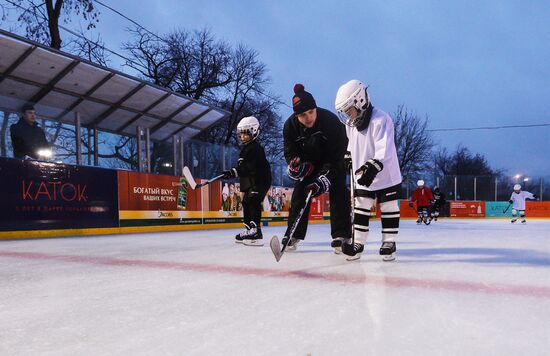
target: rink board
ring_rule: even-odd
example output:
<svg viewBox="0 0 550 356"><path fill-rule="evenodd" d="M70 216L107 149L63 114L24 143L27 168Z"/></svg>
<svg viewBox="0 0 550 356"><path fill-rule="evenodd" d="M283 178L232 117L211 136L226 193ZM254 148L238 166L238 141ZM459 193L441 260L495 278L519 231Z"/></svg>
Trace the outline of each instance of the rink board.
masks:
<svg viewBox="0 0 550 356"><path fill-rule="evenodd" d="M110 234L143 232L193 230L242 227L242 204L239 184L235 180L217 181L200 189L192 190L184 177L170 176L28 160L0 158L0 176L2 183L0 187L0 238L5 239ZM450 201L442 211L444 217L449 209L451 218L509 218L512 209L503 214L508 202L460 201ZM286 225L292 188L272 187L268 192L262 204L262 226ZM312 199L309 217L310 223L330 223L330 201L327 193ZM526 207L527 218L550 218L550 202L540 202L528 201ZM399 200L402 219L417 218L416 207L410 208L408 200ZM378 206L373 209L373 217L380 218L380 210Z"/></svg>

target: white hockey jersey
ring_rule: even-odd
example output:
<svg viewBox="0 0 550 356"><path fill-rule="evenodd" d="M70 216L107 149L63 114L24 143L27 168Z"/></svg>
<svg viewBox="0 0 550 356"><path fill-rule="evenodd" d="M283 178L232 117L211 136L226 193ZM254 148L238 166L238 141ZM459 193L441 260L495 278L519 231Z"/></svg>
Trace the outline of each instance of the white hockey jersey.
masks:
<svg viewBox="0 0 550 356"><path fill-rule="evenodd" d="M354 172L363 165L370 159L376 159L383 163L383 170L377 174L373 182L368 188L364 186L360 185L356 182L356 188L372 191L376 191L400 184L402 180L395 144L393 121L389 115L383 111L373 107L370 123L367 128L362 131L358 131L356 127L352 127L346 126L346 132L349 140L348 145L348 151L351 152L353 170Z"/></svg>
<svg viewBox="0 0 550 356"><path fill-rule="evenodd" d="M518 193L514 192L512 193L510 198L513 202L513 204L512 208L518 210L525 210L525 205L526 207L525 200L528 199L534 199L534 195L532 193L525 191L521 191Z"/></svg>

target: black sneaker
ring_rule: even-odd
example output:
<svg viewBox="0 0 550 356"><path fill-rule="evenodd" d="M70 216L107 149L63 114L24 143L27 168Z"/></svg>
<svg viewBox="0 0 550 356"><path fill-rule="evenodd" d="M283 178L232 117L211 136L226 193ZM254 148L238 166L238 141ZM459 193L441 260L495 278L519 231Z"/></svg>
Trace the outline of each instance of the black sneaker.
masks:
<svg viewBox="0 0 550 356"><path fill-rule="evenodd" d="M381 247L379 253L383 256L383 260L386 261L391 261L395 259L395 256L393 255L396 251L396 246L395 242L384 242Z"/></svg>
<svg viewBox="0 0 550 356"><path fill-rule="evenodd" d="M341 246L341 249L344 254L350 257L345 258L349 261L356 260L360 258L361 254L364 250L364 245L359 243L352 243L354 244L344 242Z"/></svg>

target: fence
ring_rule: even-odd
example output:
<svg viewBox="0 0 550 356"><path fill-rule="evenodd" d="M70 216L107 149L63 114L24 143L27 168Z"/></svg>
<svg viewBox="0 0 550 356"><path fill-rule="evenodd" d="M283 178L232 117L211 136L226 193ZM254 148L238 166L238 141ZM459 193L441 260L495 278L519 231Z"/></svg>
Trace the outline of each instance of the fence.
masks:
<svg viewBox="0 0 550 356"><path fill-rule="evenodd" d="M448 200L467 201L505 201L509 200L515 184L520 184L522 189L537 195L540 200L550 200L550 179L544 179L544 177L528 177L516 175L512 177L500 176L446 176L424 179L427 185L432 188L438 186L445 195ZM417 180L409 179L405 178L403 184L403 193L405 198L410 198L416 187Z"/></svg>

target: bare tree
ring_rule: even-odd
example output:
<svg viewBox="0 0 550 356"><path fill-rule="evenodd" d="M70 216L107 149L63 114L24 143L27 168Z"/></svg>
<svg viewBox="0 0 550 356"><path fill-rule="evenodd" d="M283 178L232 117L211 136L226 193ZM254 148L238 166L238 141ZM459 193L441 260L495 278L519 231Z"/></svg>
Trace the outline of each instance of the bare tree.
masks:
<svg viewBox="0 0 550 356"><path fill-rule="evenodd" d="M474 154L469 151L469 149L461 145L459 145L454 152L449 153L447 149L443 148L434 153L434 173L441 175L472 176L492 176L502 174L501 170L492 169L484 156L478 153Z"/></svg>
<svg viewBox="0 0 550 356"><path fill-rule="evenodd" d="M83 17L87 24L88 29L95 27L95 23L99 21L99 13L94 7L93 0L32 0L1 0L6 5L2 8L5 10L11 5L11 10L15 11L19 14L18 21L25 29L28 38L43 43L47 43L51 48L60 49L62 46L62 42L59 23L62 17L64 23L69 23L73 14Z"/></svg>
<svg viewBox="0 0 550 356"><path fill-rule="evenodd" d="M96 39L87 39L82 28L79 32L80 36L74 38L70 40L66 48L70 52L75 55L79 57L87 60L94 63L107 67L109 63L109 57L106 52L104 42L98 34Z"/></svg>
<svg viewBox="0 0 550 356"><path fill-rule="evenodd" d="M427 131L428 119L426 118L422 119L414 113L406 109L405 105L400 105L394 114L395 140L400 167L404 177L411 178L419 175L429 170L432 166L432 150L434 146L434 141L429 131Z"/></svg>
<svg viewBox="0 0 550 356"><path fill-rule="evenodd" d="M137 29L128 29L133 39L123 44L123 49L129 52L132 61L128 61L126 65L134 69L146 80L192 98L210 101L216 99L215 90L225 86L230 82L229 65L231 58L231 48L224 42L215 40L209 30L204 29L200 31L189 32L182 30L175 31L164 37L156 36L139 28Z"/></svg>

